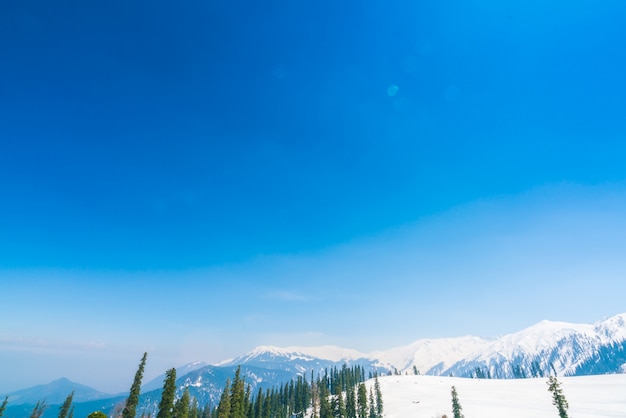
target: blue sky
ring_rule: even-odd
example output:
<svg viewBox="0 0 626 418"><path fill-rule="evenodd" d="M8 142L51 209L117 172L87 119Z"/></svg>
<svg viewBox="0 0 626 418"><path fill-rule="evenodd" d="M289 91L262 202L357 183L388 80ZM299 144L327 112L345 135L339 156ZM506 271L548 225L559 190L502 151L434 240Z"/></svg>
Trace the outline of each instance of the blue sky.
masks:
<svg viewBox="0 0 626 418"><path fill-rule="evenodd" d="M624 311L626 233L626 63L624 55L623 1L527 2L506 5L485 1L422 3L417 2L323 1L307 4L279 0L271 3L189 1L182 6L157 3L91 4L8 1L0 6L0 270L3 301L0 306L0 393L64 377L110 392L127 390L142 352L149 351L147 378L192 360L217 361L243 353L257 345L337 344L365 351L388 348L423 338L472 334L487 337L512 332L542 319L592 322Z"/></svg>

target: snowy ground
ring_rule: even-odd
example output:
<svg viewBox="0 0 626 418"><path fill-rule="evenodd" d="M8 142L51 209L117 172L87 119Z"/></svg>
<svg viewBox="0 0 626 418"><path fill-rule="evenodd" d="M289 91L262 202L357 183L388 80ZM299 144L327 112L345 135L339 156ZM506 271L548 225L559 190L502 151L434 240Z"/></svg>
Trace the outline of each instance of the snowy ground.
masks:
<svg viewBox="0 0 626 418"><path fill-rule="evenodd" d="M552 404L551 394L547 389L546 379L526 379L494 380L473 379L412 375L414 376L385 376L379 378L384 404L384 415L388 418L433 418L445 414L452 418L451 405L451 386L455 385L465 418L521 418L558 417L557 409ZM572 418L585 418L626 417L626 374L608 375L559 378L565 396L569 404L568 416ZM369 380L368 385L374 382Z"/></svg>

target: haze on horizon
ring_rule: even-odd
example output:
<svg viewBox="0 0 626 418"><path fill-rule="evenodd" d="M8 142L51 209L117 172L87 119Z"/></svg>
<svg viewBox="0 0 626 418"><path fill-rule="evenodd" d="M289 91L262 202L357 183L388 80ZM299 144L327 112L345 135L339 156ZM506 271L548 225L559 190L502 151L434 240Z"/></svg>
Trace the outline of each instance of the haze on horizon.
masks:
<svg viewBox="0 0 626 418"><path fill-rule="evenodd" d="M145 381L190 361L219 362L263 345L290 346L331 344L368 352L409 344L418 339L470 335L492 337L521 330L543 319L590 323L624 312L626 233L626 62L623 56L625 3L616 0L510 4L444 1L433 5L322 0L313 4L191 1L185 4L53 4L34 0L0 5L0 240L0 394L63 377L112 393L128 390L142 352L149 351Z"/></svg>

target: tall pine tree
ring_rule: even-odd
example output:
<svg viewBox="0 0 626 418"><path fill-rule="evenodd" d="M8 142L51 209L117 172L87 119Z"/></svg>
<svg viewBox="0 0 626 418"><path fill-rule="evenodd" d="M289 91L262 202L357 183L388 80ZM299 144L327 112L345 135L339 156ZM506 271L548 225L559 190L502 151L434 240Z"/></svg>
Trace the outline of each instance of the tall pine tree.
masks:
<svg viewBox="0 0 626 418"><path fill-rule="evenodd" d="M357 397L357 418L367 418L368 409L367 408L367 391L366 387L364 383L360 383L358 388Z"/></svg>
<svg viewBox="0 0 626 418"><path fill-rule="evenodd" d="M376 401L376 409L377 417L383 417L383 404L382 393L379 381L377 375L375 378L375 382L374 386Z"/></svg>
<svg viewBox="0 0 626 418"><path fill-rule="evenodd" d="M230 388L230 379L227 379L226 383L219 402L217 410L217 418L230 418L230 413L231 409L230 402L230 396L229 392Z"/></svg>
<svg viewBox="0 0 626 418"><path fill-rule="evenodd" d="M129 397L126 401L126 404L122 412L122 418L135 418L136 412L136 408L139 402L140 388L147 357L147 353L144 353L141 360L132 385L130 391Z"/></svg>
<svg viewBox="0 0 626 418"><path fill-rule="evenodd" d="M369 417L367 418L379 418L377 417L376 408L376 404L373 392L373 390L370 386L369 397Z"/></svg>
<svg viewBox="0 0 626 418"><path fill-rule="evenodd" d="M176 370L177 369L173 368L166 371L166 377L165 377L163 389L159 406L159 411L156 418L173 418L174 414L174 404L176 388Z"/></svg>
<svg viewBox="0 0 626 418"><path fill-rule="evenodd" d="M71 408L74 391L72 391L67 397L63 404L61 405L59 409L60 409L59 413L58 418L67 418Z"/></svg>
<svg viewBox="0 0 626 418"><path fill-rule="evenodd" d="M245 398L245 383L241 375L241 370L240 365L236 371L234 380L231 387L230 398L230 413L229 418L245 418L246 411Z"/></svg>

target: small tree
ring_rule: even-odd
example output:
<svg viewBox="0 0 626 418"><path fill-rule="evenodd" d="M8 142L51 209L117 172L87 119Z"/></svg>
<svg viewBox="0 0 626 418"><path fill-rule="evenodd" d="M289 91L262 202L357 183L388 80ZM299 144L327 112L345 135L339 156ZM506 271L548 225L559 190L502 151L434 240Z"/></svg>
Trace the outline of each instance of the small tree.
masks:
<svg viewBox="0 0 626 418"><path fill-rule="evenodd" d="M189 414L190 400L190 396L188 386L186 386L181 397L176 401L174 408L174 416L177 418L188 418Z"/></svg>
<svg viewBox="0 0 626 418"><path fill-rule="evenodd" d="M130 391L129 397L126 401L126 404L122 413L123 418L135 418L136 414L136 408L139 402L140 388L146 361L147 357L147 353L144 353L141 360L132 385Z"/></svg>
<svg viewBox="0 0 626 418"><path fill-rule="evenodd" d="M100 411L96 411L91 413L86 417L89 418L107 418L106 414Z"/></svg>
<svg viewBox="0 0 626 418"><path fill-rule="evenodd" d="M3 414L6 409L8 402L8 396L6 396L4 400L0 406L0 416L1 418Z"/></svg>
<svg viewBox="0 0 626 418"><path fill-rule="evenodd" d="M47 406L45 402L46 401L38 401L31 413L30 418L40 418L43 414L43 413Z"/></svg>
<svg viewBox="0 0 626 418"><path fill-rule="evenodd" d="M556 406L559 413L559 418L568 418L567 410L568 408L568 403L563 393L561 386L556 377L550 375L548 381L548 389L552 394L553 400L552 404Z"/></svg>
<svg viewBox="0 0 626 418"><path fill-rule="evenodd" d="M72 391L67 397L63 404L61 405L59 409L60 409L59 413L58 418L67 418L71 408L74 391Z"/></svg>
<svg viewBox="0 0 626 418"><path fill-rule="evenodd" d="M458 399L458 395L455 386L452 386L451 390L452 400L452 409L454 416L454 418L462 418L464 417L462 413L462 408Z"/></svg>

